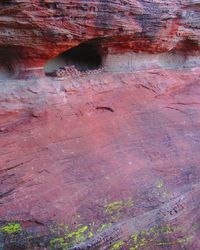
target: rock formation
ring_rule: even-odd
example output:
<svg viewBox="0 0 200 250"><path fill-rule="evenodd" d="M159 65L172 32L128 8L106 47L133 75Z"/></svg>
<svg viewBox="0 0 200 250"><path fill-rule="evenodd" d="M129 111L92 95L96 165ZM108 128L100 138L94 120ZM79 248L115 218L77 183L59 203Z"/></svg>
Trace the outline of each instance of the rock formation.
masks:
<svg viewBox="0 0 200 250"><path fill-rule="evenodd" d="M200 132L199 128L200 118L200 4L198 0L107 0L89 1L35 0L31 1L15 0L3 0L0 4L0 192L0 249L105 249L120 250L159 249L200 249L200 166Z"/></svg>

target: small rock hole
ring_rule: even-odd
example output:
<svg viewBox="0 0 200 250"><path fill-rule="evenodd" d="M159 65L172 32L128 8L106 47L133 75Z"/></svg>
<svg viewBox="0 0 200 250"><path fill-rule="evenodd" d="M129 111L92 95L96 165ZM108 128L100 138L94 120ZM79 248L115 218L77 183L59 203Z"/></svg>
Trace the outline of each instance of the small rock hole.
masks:
<svg viewBox="0 0 200 250"><path fill-rule="evenodd" d="M96 107L96 110L104 110L112 112L114 112L114 110L112 108L108 107Z"/></svg>

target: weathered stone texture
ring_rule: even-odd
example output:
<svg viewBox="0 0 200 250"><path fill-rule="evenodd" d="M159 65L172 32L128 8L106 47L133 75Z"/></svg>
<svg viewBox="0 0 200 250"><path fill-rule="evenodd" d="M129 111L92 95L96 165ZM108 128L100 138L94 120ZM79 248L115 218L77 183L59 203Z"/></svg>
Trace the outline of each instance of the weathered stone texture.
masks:
<svg viewBox="0 0 200 250"><path fill-rule="evenodd" d="M200 144L200 49L200 2L196 0L139 0L64 1L38 0L29 1L13 0L0 1L0 249L74 249L115 250L200 249L200 156L199 152ZM100 57L92 69L90 58L85 59L81 51L87 48L86 54L95 53ZM55 71L44 74L44 67L51 58L50 67L57 67ZM72 48L70 53L54 59L58 54ZM73 48L81 43L80 47Z"/></svg>

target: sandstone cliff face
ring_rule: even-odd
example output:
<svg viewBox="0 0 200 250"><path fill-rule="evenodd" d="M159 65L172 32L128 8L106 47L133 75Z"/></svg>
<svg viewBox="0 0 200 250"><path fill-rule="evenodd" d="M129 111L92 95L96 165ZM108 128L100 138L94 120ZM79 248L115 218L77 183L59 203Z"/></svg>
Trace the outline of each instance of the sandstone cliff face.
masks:
<svg viewBox="0 0 200 250"><path fill-rule="evenodd" d="M127 1L123 0L71 1L34 0L34 1L5 0L0 3L0 243L0 249L109 249L115 250L164 249L200 249L200 223L200 166L199 144L200 106L199 96L200 90L200 3L196 0L169 1L154 0Z"/></svg>

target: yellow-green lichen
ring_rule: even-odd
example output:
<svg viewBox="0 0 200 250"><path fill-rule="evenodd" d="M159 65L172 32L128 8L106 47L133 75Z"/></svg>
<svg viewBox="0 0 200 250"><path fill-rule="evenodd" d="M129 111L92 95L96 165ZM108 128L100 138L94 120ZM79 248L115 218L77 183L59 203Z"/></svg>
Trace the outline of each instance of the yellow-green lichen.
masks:
<svg viewBox="0 0 200 250"><path fill-rule="evenodd" d="M138 240L138 233L136 231L136 233L132 235L132 238L134 242L137 242Z"/></svg>
<svg viewBox="0 0 200 250"><path fill-rule="evenodd" d="M83 234L88 230L88 226L83 226L76 231L70 233L66 235L68 239L69 238L75 238L76 243L77 242L80 242L86 240L86 236Z"/></svg>
<svg viewBox="0 0 200 250"><path fill-rule="evenodd" d="M94 234L91 230L88 234L88 238L92 238L94 235Z"/></svg>
<svg viewBox="0 0 200 250"><path fill-rule="evenodd" d="M158 180L157 179L156 186L159 190L160 189L164 186L164 183L162 179Z"/></svg>
<svg viewBox="0 0 200 250"><path fill-rule="evenodd" d="M108 224L104 223L106 224L102 224L97 230L98 233L103 231L103 230L108 228L112 226L112 223L106 223Z"/></svg>
<svg viewBox="0 0 200 250"><path fill-rule="evenodd" d="M124 204L125 206L130 208L133 207L134 203L134 202L132 199L128 199Z"/></svg>
<svg viewBox="0 0 200 250"><path fill-rule="evenodd" d="M94 236L95 228L95 223L94 222L90 224L89 224L87 237L90 239L91 238Z"/></svg>
<svg viewBox="0 0 200 250"><path fill-rule="evenodd" d="M105 212L110 215L114 214L115 213L121 212L122 210L126 208L130 208L133 207L134 203L132 199L128 199L127 201L116 201L109 203L105 205Z"/></svg>
<svg viewBox="0 0 200 250"><path fill-rule="evenodd" d="M56 228L55 229L50 231L53 232L55 236L52 240L51 238L50 244L53 249L64 249L62 250L68 249L75 244L79 243L86 240L91 237L93 237L93 232L91 229L89 232L89 226L85 225L80 225L82 224L77 225L77 227L74 231L70 229L68 225L60 224L54 227Z"/></svg>
<svg viewBox="0 0 200 250"><path fill-rule="evenodd" d="M168 225L165 226L160 228L160 230L161 234L165 234L163 235L172 233L177 229L175 228L174 228Z"/></svg>
<svg viewBox="0 0 200 250"><path fill-rule="evenodd" d="M158 239L165 237L169 238L168 237L168 236L170 233L173 237L173 233L179 231L181 232L180 228L176 227L173 227L169 225L167 225L162 227L156 226L154 226L150 228L147 230L143 230L134 234L133 234L131 238L133 243L132 246L131 248L130 246L130 250L138 250L149 244L153 245L152 244L160 246L163 245L173 245L187 243L191 241L192 237L186 237L180 238L175 241L163 242L159 242Z"/></svg>
<svg viewBox="0 0 200 250"><path fill-rule="evenodd" d="M9 224L0 227L0 232L6 233L9 234L19 233L22 229L20 224L18 223L7 223Z"/></svg>
<svg viewBox="0 0 200 250"><path fill-rule="evenodd" d="M141 245L136 245L132 246L129 250L138 250L140 246Z"/></svg>
<svg viewBox="0 0 200 250"><path fill-rule="evenodd" d="M124 245L124 241L122 240L118 242L117 242L112 245L111 250L120 250L123 245Z"/></svg>
<svg viewBox="0 0 200 250"><path fill-rule="evenodd" d="M76 230L71 230L68 225L62 224L54 225L51 227L51 231L55 236L55 237L51 239L50 244L53 250L54 249L62 249L64 250L69 248L73 246L74 245L92 238L93 236L94 238L95 233L99 233L101 232L112 225L111 223L103 224L98 227L96 227L94 221L92 224L86 225L78 224L75 229Z"/></svg>
<svg viewBox="0 0 200 250"><path fill-rule="evenodd" d="M123 206L123 202L121 201L117 201L110 203L106 205L106 213L111 214L113 213L121 210Z"/></svg>
<svg viewBox="0 0 200 250"><path fill-rule="evenodd" d="M144 237L140 238L139 239L137 235L133 235L133 237L132 237L134 240L134 245L129 249L132 250L136 250L140 248L141 247L145 246L146 242L146 238Z"/></svg>
<svg viewBox="0 0 200 250"><path fill-rule="evenodd" d="M67 242L66 241L65 237L59 237L51 239L50 243L51 247L53 247L55 249L59 248L64 249L68 249L69 243Z"/></svg>

